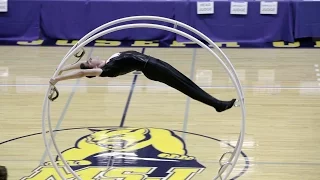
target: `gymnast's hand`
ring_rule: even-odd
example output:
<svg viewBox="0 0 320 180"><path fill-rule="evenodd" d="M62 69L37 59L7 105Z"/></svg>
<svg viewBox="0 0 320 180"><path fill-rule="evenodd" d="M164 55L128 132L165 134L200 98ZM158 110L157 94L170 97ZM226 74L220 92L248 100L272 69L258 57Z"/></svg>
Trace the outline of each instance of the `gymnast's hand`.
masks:
<svg viewBox="0 0 320 180"><path fill-rule="evenodd" d="M54 86L58 81L54 78L51 78L49 82L51 84Z"/></svg>

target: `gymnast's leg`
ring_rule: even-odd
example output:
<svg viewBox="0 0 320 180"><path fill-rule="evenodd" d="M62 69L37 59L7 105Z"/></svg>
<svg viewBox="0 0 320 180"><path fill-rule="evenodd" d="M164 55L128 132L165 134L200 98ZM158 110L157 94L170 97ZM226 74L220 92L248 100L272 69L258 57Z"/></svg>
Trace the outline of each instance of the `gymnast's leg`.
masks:
<svg viewBox="0 0 320 180"><path fill-rule="evenodd" d="M203 90L187 77L169 64L163 61L154 58L150 58L150 59L146 64L142 71L147 78L152 80L161 82L166 84L171 87L176 89L195 100L199 101L215 108L217 112L221 112L231 108L235 104L236 99L232 99L231 101L221 101L213 97Z"/></svg>

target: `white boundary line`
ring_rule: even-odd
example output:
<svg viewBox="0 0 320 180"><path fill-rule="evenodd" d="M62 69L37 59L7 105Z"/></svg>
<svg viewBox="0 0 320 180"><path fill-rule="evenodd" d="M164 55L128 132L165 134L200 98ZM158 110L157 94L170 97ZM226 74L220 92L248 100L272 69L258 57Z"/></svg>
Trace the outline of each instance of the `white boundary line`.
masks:
<svg viewBox="0 0 320 180"><path fill-rule="evenodd" d="M294 86L285 86L281 87L263 86L243 86L244 89L291 89L295 90L294 89L300 90L298 89L320 89L320 87L316 86L318 87L312 86L314 87L300 86L302 87ZM103 88L112 87L117 88L124 87L129 88L132 86L128 85L77 85L76 87L84 87L99 88ZM47 84L0 84L0 87L19 87L23 86L36 87L40 87L44 86L47 87ZM221 89L219 88L226 89L224 88L234 89L234 87L230 86L200 86L201 88L206 89ZM161 89L171 88L170 87L162 86L156 86L140 85L136 85L136 87L146 88L147 87ZM73 84L61 84L56 86L58 87L56 88L63 87L75 87Z"/></svg>

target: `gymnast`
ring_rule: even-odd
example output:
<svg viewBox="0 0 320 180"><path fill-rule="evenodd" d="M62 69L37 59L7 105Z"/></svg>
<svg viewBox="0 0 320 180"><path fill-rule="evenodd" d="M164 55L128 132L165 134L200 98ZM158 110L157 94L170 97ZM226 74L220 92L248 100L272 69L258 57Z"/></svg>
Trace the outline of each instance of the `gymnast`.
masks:
<svg viewBox="0 0 320 180"><path fill-rule="evenodd" d="M0 180L7 180L8 179L8 175L7 168L5 166L1 166L0 164Z"/></svg>
<svg viewBox="0 0 320 180"><path fill-rule="evenodd" d="M136 51L123 51L125 52L114 53L110 58L106 60L96 59L91 58L84 62L78 62L74 64L63 67L62 68L58 76L50 79L50 83L54 86L57 82L70 79L82 78L83 77L91 78L99 76L100 77L115 77L129 73L133 71L140 71L149 79L155 81L161 82L181 92L195 100L199 101L214 108L218 112L222 112L231 108L235 105L236 98L229 101L222 101L217 99L213 97L203 90L187 77L169 64L159 59L144 54ZM73 69L80 69L64 75L61 73Z"/></svg>

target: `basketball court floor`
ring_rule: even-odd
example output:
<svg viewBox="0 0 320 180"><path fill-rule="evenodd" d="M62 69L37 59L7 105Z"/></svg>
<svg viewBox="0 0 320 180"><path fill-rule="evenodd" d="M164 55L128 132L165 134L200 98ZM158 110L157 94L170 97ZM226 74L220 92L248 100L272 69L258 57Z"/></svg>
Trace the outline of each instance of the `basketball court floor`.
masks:
<svg viewBox="0 0 320 180"><path fill-rule="evenodd" d="M64 157L83 179L116 179L181 180L185 179L210 180L216 175L219 168L219 158L224 152L233 151L239 135L241 122L241 108L235 107L222 113L217 113L210 107L188 98L183 94L165 85L148 80L141 74L130 74L115 78L101 78L73 80L58 83L57 87L60 92L59 98L51 104L51 116L53 129L59 129L55 135L58 146ZM243 86L247 113L245 138L241 155L229 179L258 180L318 180L320 176L320 123L319 119L320 81L319 63L320 51L316 49L223 49L233 63ZM26 47L0 46L0 164L8 168L9 180L56 180L60 179L51 164L46 152L41 132L43 102L50 77L70 47ZM183 48L146 48L144 53L167 61L193 80L211 94L219 99L226 100L237 97L236 91L229 77L217 60L201 49ZM92 55L106 58L116 52L128 49L142 51L142 48L93 48ZM71 180L72 175L61 167L62 173ZM126 144L118 152L116 148L118 143ZM56 157L56 152L52 149L51 153ZM91 49L86 48L87 56ZM75 62L74 58L67 63Z"/></svg>

